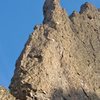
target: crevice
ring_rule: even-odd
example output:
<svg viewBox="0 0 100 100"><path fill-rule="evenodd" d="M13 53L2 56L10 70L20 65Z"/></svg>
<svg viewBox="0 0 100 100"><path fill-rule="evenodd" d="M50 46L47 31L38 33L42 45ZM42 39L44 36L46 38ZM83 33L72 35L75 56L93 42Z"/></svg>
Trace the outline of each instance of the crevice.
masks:
<svg viewBox="0 0 100 100"><path fill-rule="evenodd" d="M89 57L90 55L88 52L87 47L84 41L83 41L76 35L78 39L82 42L84 48L85 48L88 55Z"/></svg>
<svg viewBox="0 0 100 100"><path fill-rule="evenodd" d="M92 43L91 39L89 39L89 41L93 51L95 51L95 50Z"/></svg>
<svg viewBox="0 0 100 100"><path fill-rule="evenodd" d="M83 92L88 99L88 100L92 100L90 98L84 89L81 87Z"/></svg>
<svg viewBox="0 0 100 100"><path fill-rule="evenodd" d="M94 63L96 67L96 56L93 52L93 58L94 56L93 60L94 58Z"/></svg>

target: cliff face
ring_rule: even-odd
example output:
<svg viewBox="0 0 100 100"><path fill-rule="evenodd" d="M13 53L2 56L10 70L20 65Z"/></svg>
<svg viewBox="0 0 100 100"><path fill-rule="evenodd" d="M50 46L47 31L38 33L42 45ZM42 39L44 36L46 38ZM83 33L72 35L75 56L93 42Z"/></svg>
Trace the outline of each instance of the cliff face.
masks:
<svg viewBox="0 0 100 100"><path fill-rule="evenodd" d="M83 4L81 7L80 13L74 12L72 14L69 18L65 11L65 10L61 8L59 1L60 0L46 0L43 7L44 17L43 23L42 25L38 25L34 27L34 31L30 36L25 46L25 47L16 63L16 67L14 75L11 81L10 88L11 94L19 100L100 100L100 13L99 9L97 9L92 5L88 3Z"/></svg>

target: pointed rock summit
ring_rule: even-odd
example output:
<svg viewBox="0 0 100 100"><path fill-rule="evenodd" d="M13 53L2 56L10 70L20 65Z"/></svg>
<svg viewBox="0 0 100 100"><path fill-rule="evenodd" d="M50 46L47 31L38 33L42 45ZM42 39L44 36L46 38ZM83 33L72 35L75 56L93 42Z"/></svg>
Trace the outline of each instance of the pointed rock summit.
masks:
<svg viewBox="0 0 100 100"><path fill-rule="evenodd" d="M89 3L87 2L81 6L80 14L81 13L82 13L88 10L92 11L91 12L96 10L96 8L92 5Z"/></svg>
<svg viewBox="0 0 100 100"><path fill-rule="evenodd" d="M43 7L44 21L44 23L49 23L49 21L52 22L50 21L54 22L55 21L57 16L59 16L60 13L61 15L61 11L60 2L59 0L46 0ZM54 15L55 15L55 16L54 17ZM59 18L60 18L61 17L59 17Z"/></svg>
<svg viewBox="0 0 100 100"><path fill-rule="evenodd" d="M55 28L57 26L55 25L60 25L64 24L66 20L68 20L65 10L60 6L60 0L46 0L43 7L44 20L43 23L46 24L47 24L51 27Z"/></svg>
<svg viewBox="0 0 100 100"><path fill-rule="evenodd" d="M69 18L65 11L60 5L60 0L46 0L43 7L43 11L44 17L43 24L39 26L35 26L34 31L30 36L21 54L16 63L16 66L13 78L12 77L11 83L9 87L10 88L10 92L16 99L17 100L100 100L100 13L98 9L97 9L92 5L88 3L85 3L81 8L81 9L80 13L74 12Z"/></svg>

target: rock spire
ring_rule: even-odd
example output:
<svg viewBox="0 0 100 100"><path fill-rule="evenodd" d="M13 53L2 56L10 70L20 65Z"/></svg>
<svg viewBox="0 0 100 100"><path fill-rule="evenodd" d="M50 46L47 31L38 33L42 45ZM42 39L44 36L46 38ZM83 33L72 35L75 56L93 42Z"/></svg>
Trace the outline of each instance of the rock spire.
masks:
<svg viewBox="0 0 100 100"><path fill-rule="evenodd" d="M44 24L48 24L50 26L54 28L57 24L61 24L60 25L64 23L66 20L67 16L65 11L60 5L60 0L46 0L43 7L44 21L43 22Z"/></svg>

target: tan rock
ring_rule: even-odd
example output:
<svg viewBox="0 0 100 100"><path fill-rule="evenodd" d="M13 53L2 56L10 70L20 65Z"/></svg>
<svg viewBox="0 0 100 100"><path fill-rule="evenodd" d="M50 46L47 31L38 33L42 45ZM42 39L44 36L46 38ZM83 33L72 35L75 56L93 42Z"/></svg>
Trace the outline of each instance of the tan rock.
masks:
<svg viewBox="0 0 100 100"><path fill-rule="evenodd" d="M43 10L44 12L44 18L43 25L37 26L36 26L34 31L29 38L22 53L17 61L16 66L15 72L11 82L10 87L11 93L17 98L15 99L24 100L100 100L100 12L95 7L88 3L86 3L82 5L80 13L73 12L75 13L69 17L71 18L69 18L64 9L62 9L60 5L59 0L46 0L44 4Z"/></svg>
<svg viewBox="0 0 100 100"><path fill-rule="evenodd" d="M0 86L0 100L15 100L15 99L5 88Z"/></svg>

